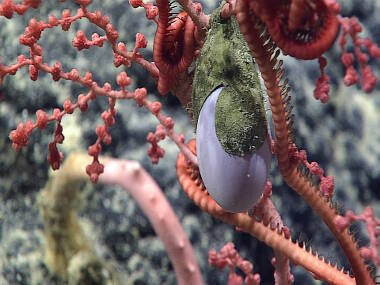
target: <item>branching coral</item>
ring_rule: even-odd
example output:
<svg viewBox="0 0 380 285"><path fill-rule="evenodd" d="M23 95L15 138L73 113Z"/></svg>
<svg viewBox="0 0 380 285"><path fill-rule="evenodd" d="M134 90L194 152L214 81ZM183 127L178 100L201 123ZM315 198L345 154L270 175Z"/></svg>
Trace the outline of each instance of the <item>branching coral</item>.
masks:
<svg viewBox="0 0 380 285"><path fill-rule="evenodd" d="M362 26L356 21L339 16L339 6L335 1L319 0L277 0L265 1L231 0L221 4L211 17L203 13L201 5L190 1L178 1L184 10L173 16L170 1L158 0L156 5L138 0L130 1L133 8L145 8L146 17L157 26L153 48L153 63L144 58L141 50L147 47L147 39L138 32L133 50L128 51L125 43L119 41L119 33L106 15L99 11L91 11L91 1L77 0L78 9L72 14L66 9L59 18L52 15L45 21L32 18L20 38L20 44L29 51L28 55L20 54L16 63L7 65L0 62L0 81L26 67L32 81L41 80L41 72L51 75L53 81L71 81L88 91L79 95L75 102L66 99L60 108L55 107L51 115L40 109L36 113L36 120L20 124L9 134L16 152L27 146L33 130L45 128L55 122L54 138L49 144L48 162L53 170L59 170L64 156L57 148L65 140L62 120L78 109L85 114L89 104L105 96L109 102L101 116L103 123L96 128L96 141L87 149L92 161L85 169L92 182L106 180L114 166L122 172L115 180L121 179L125 165L100 159L102 148L111 144L111 130L117 118L117 101L131 99L140 107L146 108L160 122L155 131L148 134L147 139L151 145L148 152L153 163L158 163L166 151L158 144L168 136L180 149L176 167L179 182L188 196L204 211L230 224L262 241L275 250L275 284L290 284L293 280L290 271L289 260L311 272L314 278L324 280L332 284L376 284L365 262L366 258L379 266L378 249L379 223L369 207L361 216L349 212L343 217L333 204L334 177L324 175L324 170L315 162L308 162L305 150L299 150L294 138L293 127L294 121L290 99L290 89L280 57L281 53L302 59L319 59L321 75L317 82L314 97L324 103L328 102L329 79L326 73L326 59L322 55L331 48L342 27L339 43L343 51L342 62L347 71L343 82L348 86L360 81L355 69L354 54L357 58L362 78L362 89L369 93L376 85L376 78L369 64L369 57L360 49L365 47L372 58L380 57L379 47L369 39L363 39L358 36ZM132 63L138 65L156 81L158 92L163 95L171 91L188 111L196 126L204 103L217 87L224 86L218 100L224 100L224 104L216 102L215 135L224 152L242 157L257 154L263 145L276 157L279 171L284 180L322 219L340 244L351 265L353 277L321 258L309 248L292 241L290 231L284 224L270 199L269 182L264 186L268 170L268 161L263 168L265 173L258 178L260 186L254 198L241 208L229 208L205 187L207 174L201 174L204 158L200 149L204 144L197 133L198 153L193 139L187 146L184 136L174 132L174 120L161 112L161 103L147 100L147 88L136 88L126 71L119 72L113 84L106 82L101 86L91 71L81 75L75 67L65 72L66 67L59 61L51 64L44 62L46 51L39 42L46 31L60 27L67 32L80 19L86 19L104 34L93 33L90 41L80 29L72 39L72 46L79 51L91 48L102 48L106 42L112 48L114 67L129 68ZM40 7L42 1L23 1L21 5L7 0L0 4L0 15L11 20L16 14L23 15ZM371 245L360 249L346 228L354 219L367 222ZM258 86L255 64L262 77L271 108L270 125L274 126L273 141L269 139L263 100ZM207 173L215 167L224 167L233 177L222 177L216 187L224 196L224 179L237 179L244 184L246 172L228 171L229 164L205 167ZM196 265L179 269L174 265L182 284L193 277L186 277L190 271L198 273ZM143 186L142 178L133 177L125 184ZM348 52L346 44L348 35L353 39L354 53ZM204 56L207 49L214 49L220 54L210 57ZM197 73L202 65L204 77L211 80L199 81ZM70 212L67 219L74 230L78 227ZM78 246L69 242L69 250L77 251L83 244L82 240ZM219 33L224 37L221 42L213 41L213 33ZM240 284L242 279L233 275L233 282ZM220 25L221 29L213 29L214 20ZM202 283L198 275L191 283ZM180 252L187 257L193 254L183 252L179 244ZM264 194L255 204L261 190ZM227 41L226 50L220 47ZM180 253L174 252L175 257L181 257ZM243 269L249 277L251 271ZM237 40L244 45L234 45ZM232 55L231 48L238 56ZM150 187L155 187L151 180Z"/></svg>

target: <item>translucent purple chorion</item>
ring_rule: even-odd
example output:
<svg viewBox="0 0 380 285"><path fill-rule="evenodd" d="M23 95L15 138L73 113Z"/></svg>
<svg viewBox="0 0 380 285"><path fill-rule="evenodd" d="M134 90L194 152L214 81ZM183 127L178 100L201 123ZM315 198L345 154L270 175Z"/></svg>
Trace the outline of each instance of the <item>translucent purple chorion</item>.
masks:
<svg viewBox="0 0 380 285"><path fill-rule="evenodd" d="M214 200L225 210L231 212L245 212L252 208L258 200L263 192L269 172L271 160L271 145L269 136L268 135L261 147L253 153L241 156L228 154L223 148L216 135L215 124L215 109L218 97L223 87L219 87L207 98L201 110L198 120L196 135L196 147L200 173L207 190Z"/></svg>

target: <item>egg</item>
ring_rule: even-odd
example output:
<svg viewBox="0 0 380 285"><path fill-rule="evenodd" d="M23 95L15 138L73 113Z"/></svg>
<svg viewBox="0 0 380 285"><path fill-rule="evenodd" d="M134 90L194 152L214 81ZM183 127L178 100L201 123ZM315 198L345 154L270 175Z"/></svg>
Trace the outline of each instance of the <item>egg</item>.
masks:
<svg viewBox="0 0 380 285"><path fill-rule="evenodd" d="M238 155L231 155L224 150L216 134L215 123L215 112L217 101L224 86L220 86L211 93L206 100L203 105L199 115L196 130L196 148L200 174L209 194L224 210L231 212L244 212L252 208L258 200L263 192L267 179L270 167L271 159L271 141L268 135L264 142L255 152L246 154L242 156Z"/></svg>

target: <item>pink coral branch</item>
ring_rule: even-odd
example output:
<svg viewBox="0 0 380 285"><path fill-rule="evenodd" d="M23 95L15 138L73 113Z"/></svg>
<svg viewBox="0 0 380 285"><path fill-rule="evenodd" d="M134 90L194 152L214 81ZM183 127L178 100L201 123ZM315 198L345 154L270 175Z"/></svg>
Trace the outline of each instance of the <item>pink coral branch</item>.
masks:
<svg viewBox="0 0 380 285"><path fill-rule="evenodd" d="M270 198L272 194L272 183L268 180L261 198L255 206L253 212L252 216L261 220L265 223L270 224L272 228L276 228L280 229L284 232L285 236L290 237L290 230L284 225L280 215L275 206ZM294 282L294 276L291 274L290 269L289 258L278 250L274 250L275 257L272 260L272 264L275 268L274 278L275 280L275 285L290 284Z"/></svg>
<svg viewBox="0 0 380 285"><path fill-rule="evenodd" d="M260 275L252 273L253 269L253 265L250 261L242 259L239 254L232 242L227 242L221 249L219 254L214 248L209 251L209 256L208 260L210 265L215 266L220 270L226 267L229 267L229 272L228 285L243 285L243 278L235 272L235 268L239 268L246 275L244 281L246 285L260 285Z"/></svg>
<svg viewBox="0 0 380 285"><path fill-rule="evenodd" d="M104 158L104 162L105 166L103 174L98 181L105 184L115 184L124 188L136 201L147 216L157 234L163 243L175 270L177 278L178 284L184 285L191 284L203 284L202 277L191 245L177 217L160 188L150 175L144 170L138 162L132 161Z"/></svg>
<svg viewBox="0 0 380 285"><path fill-rule="evenodd" d="M353 222L358 221L364 222L366 224L367 230L370 240L370 246L360 248L360 253L363 258L370 260L380 267L380 256L378 251L379 243L378 239L380 236L380 219L377 219L374 215L374 210L370 207L366 207L362 214L356 215L350 210L346 212L344 216L337 216L334 221L335 224L338 230L342 232L343 231L350 226Z"/></svg>

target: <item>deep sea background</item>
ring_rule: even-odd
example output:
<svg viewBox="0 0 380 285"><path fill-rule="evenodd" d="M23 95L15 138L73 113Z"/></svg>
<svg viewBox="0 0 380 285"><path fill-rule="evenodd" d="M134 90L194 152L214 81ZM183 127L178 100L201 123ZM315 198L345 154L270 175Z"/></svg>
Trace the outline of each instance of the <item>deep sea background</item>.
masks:
<svg viewBox="0 0 380 285"><path fill-rule="evenodd" d="M330 99L325 106L313 98L312 91L319 72L317 61L303 62L284 57L285 66L292 90L292 101L294 105L296 142L299 147L307 150L309 161L318 161L328 174L335 176L335 198L341 208L361 212L366 205L371 205L380 218L380 85L369 95L355 86L348 88L343 85L344 71L339 59L340 51L336 43L327 54L329 63L327 69L331 84ZM66 284L61 280L51 275L43 262L44 237L42 220L37 201L38 192L48 180L47 145L52 139L54 130L52 126L43 131L35 131L31 137L29 145L18 153L13 150L8 135L18 122L35 118L35 111L40 108L50 111L55 107L61 107L66 97L75 100L85 89L65 81L53 82L50 75L41 74L38 81L32 83L25 68L13 76L7 76L0 88L3 98L0 104L0 285L31 284ZM185 195L178 184L175 172L175 163L178 151L173 142L166 140L162 145L167 153L158 165L152 165L147 155L148 145L146 138L147 133L154 130L158 122L148 111L138 109L134 101L118 102L116 122L111 131L113 141L111 145L103 148L103 154L115 157L138 160L160 185L178 216L194 248L206 284L227 284L227 270L221 272L207 264L207 253L210 248L220 249L226 242L233 240L242 257L253 261L254 271L261 273L262 285L273 284L272 250L246 234L237 232L232 227L214 219L199 210ZM81 220L96 249L97 254L114 265L126 278L125 284L176 284L175 276L166 252L143 213L132 199L118 187L97 185L88 187L81 202ZM115 77L124 69L113 67L112 51L106 42L104 48L94 48L79 52L70 44L78 29L83 29L87 35L100 31L85 20L75 22L67 33L59 27L43 33L41 43L44 49L44 61L52 64L59 59L65 71L75 67L83 74L89 69L100 86L107 81L116 87ZM273 200L295 239L307 242L322 255L348 268L347 263L335 240L318 217L283 181L273 159L270 179L273 184ZM130 50L134 47L135 33L143 32L150 43L143 53L146 58L152 60L152 46L155 28L145 17L143 9L132 9L127 1L118 0L94 1L89 10L100 9L108 15L119 32L119 40L124 41ZM0 17L0 54L3 65L16 62L19 54L27 54L29 50L19 45L19 37L32 16L45 21L50 13L59 16L64 8L76 9L76 4L70 1L60 4L56 1L45 1L38 11L29 11L22 17L16 15L11 21ZM63 119L65 142L59 148L66 156L73 151L84 150L96 140L95 128L101 121L100 113L108 106L106 99L100 98L90 104L88 112L80 115L78 111ZM133 65L127 71L133 82L131 89L144 86L148 88L150 98L162 101L164 113L175 118L175 131L184 133L188 140L194 136L190 119L173 96L161 97L155 89L155 84L140 67ZM342 14L346 16L356 15L363 25L365 34L380 44L380 1L374 0L341 1ZM319 284L300 267L292 267L296 284ZM355 226L355 234L361 245L368 241L360 226ZM206 12L210 13L217 3L211 0L202 3ZM380 60L370 61L375 73L380 78Z"/></svg>

